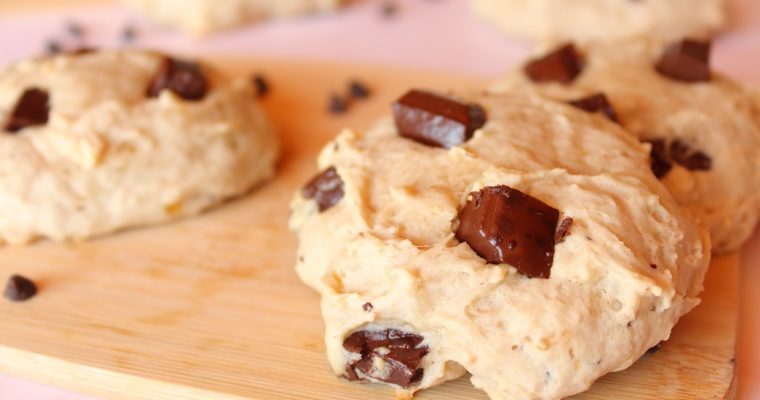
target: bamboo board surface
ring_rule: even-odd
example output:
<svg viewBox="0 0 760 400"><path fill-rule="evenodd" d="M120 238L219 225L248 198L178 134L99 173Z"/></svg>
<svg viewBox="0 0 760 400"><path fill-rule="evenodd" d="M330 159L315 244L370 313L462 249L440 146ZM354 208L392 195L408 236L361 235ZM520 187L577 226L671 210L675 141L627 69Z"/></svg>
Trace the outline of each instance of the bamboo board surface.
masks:
<svg viewBox="0 0 760 400"><path fill-rule="evenodd" d="M478 87L484 83L474 79L425 72L332 64L239 60L220 63L222 68L238 74L262 70L271 81L273 92L263 102L282 138L284 150L276 179L244 197L196 218L156 227L137 229L89 242L73 244L40 243L30 247L0 247L0 281L18 271L40 282L41 293L30 302L17 304L0 300L0 372L6 373L112 399L278 399L393 399L393 391L383 386L343 382L333 377L325 358L318 296L299 282L294 271L296 239L286 228L287 206L294 191L315 172L315 157L320 147L345 126L362 128L388 111L390 102L409 87L451 88ZM601 378L590 391L572 399L733 399L734 355L737 307L737 258L731 255L715 261L708 276L702 305L684 318L662 350L637 362L631 369ZM348 77L358 77L371 84L374 94L369 100L355 103L347 115L335 117L326 112L328 93L344 89ZM487 399L464 378L418 394L417 399Z"/></svg>

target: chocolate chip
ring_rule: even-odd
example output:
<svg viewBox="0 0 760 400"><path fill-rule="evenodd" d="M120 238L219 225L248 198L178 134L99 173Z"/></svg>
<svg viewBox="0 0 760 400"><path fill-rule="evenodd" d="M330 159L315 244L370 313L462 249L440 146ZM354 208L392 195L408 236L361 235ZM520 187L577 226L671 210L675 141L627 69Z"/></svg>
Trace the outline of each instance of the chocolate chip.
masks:
<svg viewBox="0 0 760 400"><path fill-rule="evenodd" d="M651 168L655 176L660 179L667 175L673 166L669 158L665 141L660 139L648 141L651 146L650 156L651 160Z"/></svg>
<svg viewBox="0 0 760 400"><path fill-rule="evenodd" d="M328 109L330 113L336 114L340 114L345 113L348 109L348 103L346 99L336 93L332 93L329 98Z"/></svg>
<svg viewBox="0 0 760 400"><path fill-rule="evenodd" d="M448 148L456 146L465 142L470 139L476 130L481 128L486 123L486 112L482 107L476 104L468 104L443 96L429 92L418 90L411 90L395 102L392 107L398 132L402 136L427 145Z"/></svg>
<svg viewBox="0 0 760 400"><path fill-rule="evenodd" d="M361 356L358 360L351 362L346 369L346 378L350 380L357 380L370 378L407 388L419 382L423 378L424 370L420 366L423 357L428 354L430 348L421 345L424 340L423 336L394 329L387 329L382 331L372 331L364 330L355 332L345 339L343 345L344 349Z"/></svg>
<svg viewBox="0 0 760 400"><path fill-rule="evenodd" d="M650 356L658 352L662 347L662 342L660 342L654 346L650 348L646 351L645 355Z"/></svg>
<svg viewBox="0 0 760 400"><path fill-rule="evenodd" d="M712 166L712 161L710 157L701 151L694 150L686 143L677 139L670 144L670 158L676 163L689 170L710 170Z"/></svg>
<svg viewBox="0 0 760 400"><path fill-rule="evenodd" d="M256 96L260 98L266 96L269 92L270 86L266 78L261 74L254 74L252 78L252 82L254 85L256 92Z"/></svg>
<svg viewBox="0 0 760 400"><path fill-rule="evenodd" d="M598 93L587 97L569 101L568 103L578 108L591 113L595 113L600 112L609 119L614 122L619 123L618 117L612 105L604 93Z"/></svg>
<svg viewBox="0 0 760 400"><path fill-rule="evenodd" d="M459 214L460 223L455 236L461 241L468 243L473 250L488 262L496 264L508 263L528 277L549 278L553 262L555 238L559 216L558 210L533 197L507 186L490 186L473 193Z"/></svg>
<svg viewBox="0 0 760 400"><path fill-rule="evenodd" d="M363 99L369 97L370 91L367 86L363 83L357 80L353 80L349 82L349 92L350 96L356 99Z"/></svg>
<svg viewBox="0 0 760 400"><path fill-rule="evenodd" d="M198 63L179 60L167 57L162 61L156 74L146 91L147 97L157 97L165 89L170 90L178 96L186 100L200 100L204 98L207 92L208 84L206 79Z"/></svg>
<svg viewBox="0 0 760 400"><path fill-rule="evenodd" d="M4 296L8 299L15 302L20 302L25 301L33 297L37 294L37 286L33 281L25 277L18 275L12 275L7 282L4 292Z"/></svg>
<svg viewBox="0 0 760 400"><path fill-rule="evenodd" d="M46 43L46 53L52 55L59 54L62 50L61 46L58 42L51 40Z"/></svg>
<svg viewBox="0 0 760 400"><path fill-rule="evenodd" d="M583 69L583 60L573 44L567 44L556 49L550 53L540 58L530 61L524 68L524 72L529 78L535 82L557 82L567 84L573 82Z"/></svg>
<svg viewBox="0 0 760 400"><path fill-rule="evenodd" d="M128 25L123 28L123 29L121 33L121 41L124 43L130 43L134 41L136 39L137 35L137 30L134 26Z"/></svg>
<svg viewBox="0 0 760 400"><path fill-rule="evenodd" d="M74 21L71 21L66 24L66 31L73 37L78 38L82 37L84 33L84 29L81 25Z"/></svg>
<svg viewBox="0 0 760 400"><path fill-rule="evenodd" d="M334 167L329 167L310 180L305 186L302 191L304 197L308 199L312 199L316 201L320 212L324 212L339 202L344 195L343 182L341 178Z"/></svg>
<svg viewBox="0 0 760 400"><path fill-rule="evenodd" d="M565 217L561 222L555 234L555 244L562 243L567 235L569 235L569 231L573 224L574 220L570 217Z"/></svg>
<svg viewBox="0 0 760 400"><path fill-rule="evenodd" d="M372 311L374 307L372 303L371 302L367 302L362 305L362 310L366 312L370 312Z"/></svg>
<svg viewBox="0 0 760 400"><path fill-rule="evenodd" d="M49 97L46 91L36 88L30 88L23 93L17 102L4 127L7 132L17 132L27 127L34 126L43 125L48 122L49 106Z"/></svg>
<svg viewBox="0 0 760 400"><path fill-rule="evenodd" d="M670 46L665 51L655 67L660 74L673 79L686 82L700 82L709 81L711 78L709 63L711 43L685 39Z"/></svg>
<svg viewBox="0 0 760 400"><path fill-rule="evenodd" d="M650 268L655 270L659 267L655 264L650 264Z"/></svg>
<svg viewBox="0 0 760 400"><path fill-rule="evenodd" d="M384 17L389 18L393 17L397 14L398 10L398 3L397 5L395 1L390 0L386 0L382 3L381 10L381 15Z"/></svg>

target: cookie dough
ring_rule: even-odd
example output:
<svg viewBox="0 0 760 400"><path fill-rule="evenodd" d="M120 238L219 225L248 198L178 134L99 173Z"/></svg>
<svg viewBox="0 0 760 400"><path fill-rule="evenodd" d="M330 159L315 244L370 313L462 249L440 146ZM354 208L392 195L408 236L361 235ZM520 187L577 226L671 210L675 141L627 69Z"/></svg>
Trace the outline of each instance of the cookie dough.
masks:
<svg viewBox="0 0 760 400"><path fill-rule="evenodd" d="M345 0L226 0L222 1L216 0L122 0L127 4L140 11L153 20L161 24L179 28L191 34L202 35L247 24L263 19L273 17L287 17L307 13L322 13L330 11L338 7Z"/></svg>
<svg viewBox="0 0 760 400"><path fill-rule="evenodd" d="M668 40L679 38L686 36L701 37L709 36L725 25L726 19L726 0L521 0L472 0L475 13L511 34L543 42L561 42L571 40L579 42L613 42L618 40L640 36L647 36Z"/></svg>
<svg viewBox="0 0 760 400"><path fill-rule="evenodd" d="M651 347L670 336L671 329L681 316L696 306L710 255L709 236L674 201L649 170L648 148L614 124L563 104L533 96L465 93L456 99L412 91L394 105L395 120L387 117L368 130L344 130L318 157L320 172L294 198L290 223L300 239L297 272L302 280L321 294L328 360L335 373L348 379L390 384L406 395L470 373L472 383L494 399L559 399L586 390L601 375L627 368Z"/></svg>
<svg viewBox="0 0 760 400"><path fill-rule="evenodd" d="M56 240L82 239L129 227L161 222L196 214L231 197L241 195L272 175L278 150L277 140L263 112L255 102L254 88L247 79L230 80L208 66L177 60L158 54L139 51L104 51L62 55L19 62L0 71L0 165L0 241L17 244L44 237Z"/></svg>
<svg viewBox="0 0 760 400"><path fill-rule="evenodd" d="M600 93L604 94L623 126L641 140L653 144L653 168L679 204L692 212L709 228L715 253L723 253L738 249L751 235L760 217L760 98L759 93L709 69L709 50L704 43L686 42L664 48L646 41L634 40L612 45L599 45L576 48L582 66L572 79L561 82L547 75L544 80L529 77L530 69L541 74L541 58L511 72L491 89L498 92L513 91L533 92L563 101L574 100ZM552 69L545 64L544 73Z"/></svg>

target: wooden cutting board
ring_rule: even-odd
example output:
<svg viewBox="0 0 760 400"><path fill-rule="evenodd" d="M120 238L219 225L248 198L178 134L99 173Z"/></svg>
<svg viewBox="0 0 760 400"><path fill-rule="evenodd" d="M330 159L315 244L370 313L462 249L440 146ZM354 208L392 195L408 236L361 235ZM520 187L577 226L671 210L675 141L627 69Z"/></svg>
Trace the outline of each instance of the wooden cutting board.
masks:
<svg viewBox="0 0 760 400"><path fill-rule="evenodd" d="M318 296L299 282L293 270L297 240L287 229L288 203L294 191L315 172L314 158L321 146L343 126L364 127L388 111L390 102L411 86L444 89L483 86L479 80L419 71L328 64L238 60L220 63L221 67L239 75L261 70L271 79L272 93L263 102L283 139L284 149L277 178L254 192L195 219L126 232L90 242L73 244L40 243L32 246L0 248L0 280L17 271L33 278L42 286L38 296L25 304L0 301L0 372L7 373L111 399L320 399L393 399L393 391L383 386L343 382L332 375L325 359ZM703 304L684 318L662 350L637 362L631 369L601 378L589 392L573 399L733 399L734 355L737 307L737 258L731 256L715 261L708 276ZM352 76L370 83L374 93L369 100L355 102L346 116L332 116L327 111L328 93L343 90ZM419 399L486 399L464 378L421 393Z"/></svg>

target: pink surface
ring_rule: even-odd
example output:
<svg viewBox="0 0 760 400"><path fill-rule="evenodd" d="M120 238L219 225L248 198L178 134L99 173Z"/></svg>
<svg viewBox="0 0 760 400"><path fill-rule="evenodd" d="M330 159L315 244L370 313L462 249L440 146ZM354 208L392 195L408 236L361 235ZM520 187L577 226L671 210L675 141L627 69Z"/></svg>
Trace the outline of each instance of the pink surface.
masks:
<svg viewBox="0 0 760 400"><path fill-rule="evenodd" d="M66 39L65 21L75 20L87 30L82 42L70 39L64 40L68 46L77 47L83 44L99 47L119 47L121 31L126 24L138 26L138 36L133 45L187 54L326 59L360 63L393 65L494 77L529 53L530 48L526 43L506 38L489 26L483 24L473 18L465 0L398 0L400 7L397 15L390 20L380 17L380 0L364 0L335 15L266 23L202 39L189 39L168 30L149 26L135 14L116 5L0 18L0 65L42 53L47 39ZM755 310L760 301L760 230L742 252L740 328L738 350L740 400L760 399L760 314ZM760 0L735 0L733 30L720 38L715 48L714 59L716 67L740 80L760 85ZM0 375L0 400L83 400L92 398Z"/></svg>

